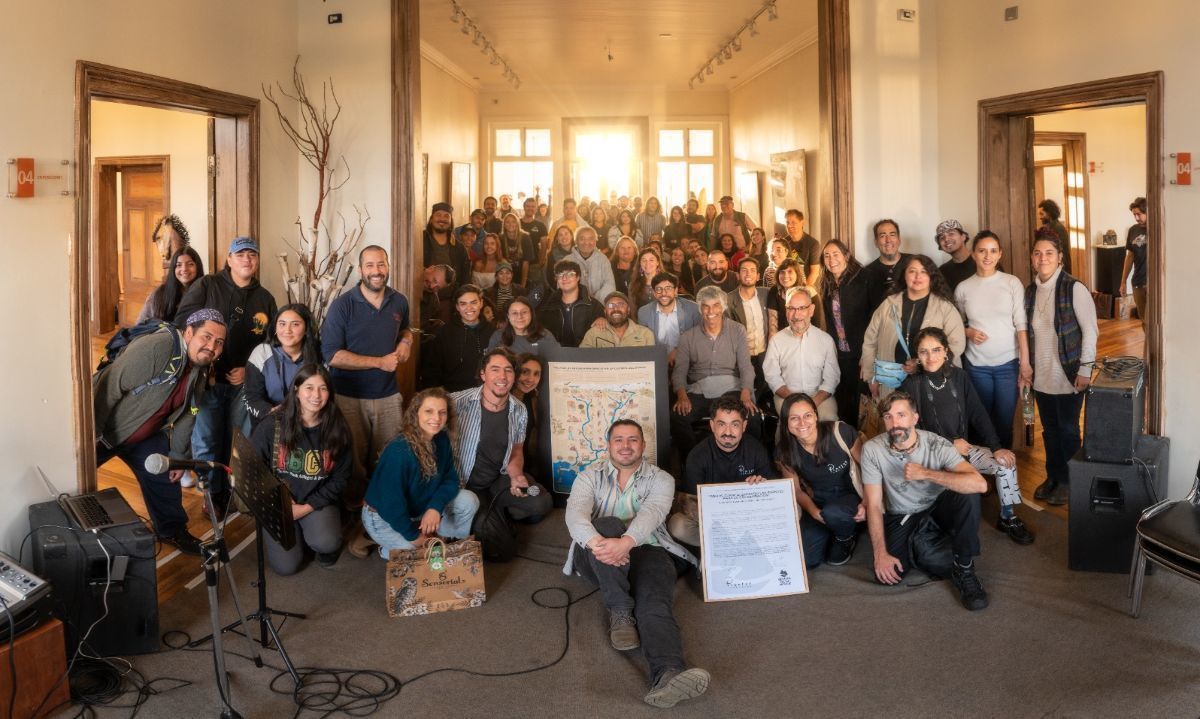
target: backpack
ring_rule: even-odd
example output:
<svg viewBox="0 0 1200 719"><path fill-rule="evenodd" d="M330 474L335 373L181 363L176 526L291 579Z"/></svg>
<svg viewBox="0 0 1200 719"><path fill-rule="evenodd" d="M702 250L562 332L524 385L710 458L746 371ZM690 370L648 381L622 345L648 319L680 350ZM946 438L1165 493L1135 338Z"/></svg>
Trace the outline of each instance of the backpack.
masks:
<svg viewBox="0 0 1200 719"><path fill-rule="evenodd" d="M99 362L93 375L93 380L112 364L130 344L141 337L162 332L173 332L175 342L170 360L162 373L149 381L133 389L132 393L136 395L148 388L176 379L187 364L187 352L183 337L173 324L159 319L149 319L131 327L120 328L106 344L104 355Z"/></svg>

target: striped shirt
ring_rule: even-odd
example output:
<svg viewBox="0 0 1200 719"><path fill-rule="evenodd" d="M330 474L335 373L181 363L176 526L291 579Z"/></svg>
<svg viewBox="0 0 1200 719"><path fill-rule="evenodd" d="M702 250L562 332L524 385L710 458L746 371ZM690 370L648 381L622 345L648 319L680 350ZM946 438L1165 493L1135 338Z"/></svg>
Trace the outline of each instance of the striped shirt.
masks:
<svg viewBox="0 0 1200 719"><path fill-rule="evenodd" d="M459 450L456 462L461 484L470 476L476 460L480 438L482 422L481 387L475 387L451 394L455 406L456 420L459 437ZM508 398L508 442L500 472L505 474L511 457L513 446L524 442L527 426L527 409L510 394Z"/></svg>

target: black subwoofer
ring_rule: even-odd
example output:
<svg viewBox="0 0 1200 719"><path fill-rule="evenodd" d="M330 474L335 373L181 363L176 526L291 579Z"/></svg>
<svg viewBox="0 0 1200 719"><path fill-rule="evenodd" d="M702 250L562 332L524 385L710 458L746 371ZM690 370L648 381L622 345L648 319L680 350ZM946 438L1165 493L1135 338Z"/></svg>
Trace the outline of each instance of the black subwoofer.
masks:
<svg viewBox="0 0 1200 719"><path fill-rule="evenodd" d="M1145 508L1166 497L1168 472L1169 442L1168 438L1143 435L1138 441L1133 461L1126 463L1101 463L1087 461L1078 455L1070 461L1069 568L1076 570L1127 573L1130 569L1137 521Z"/></svg>
<svg viewBox="0 0 1200 719"><path fill-rule="evenodd" d="M121 656L153 652L159 649L155 535L139 522L102 529L98 534L80 531L56 501L31 505L28 512L33 538L32 544L34 572L52 583L52 611L65 625L67 657L72 656L80 640L95 622L87 641L89 651L102 656ZM114 571L119 579L109 582ZM106 588L108 613L105 618Z"/></svg>

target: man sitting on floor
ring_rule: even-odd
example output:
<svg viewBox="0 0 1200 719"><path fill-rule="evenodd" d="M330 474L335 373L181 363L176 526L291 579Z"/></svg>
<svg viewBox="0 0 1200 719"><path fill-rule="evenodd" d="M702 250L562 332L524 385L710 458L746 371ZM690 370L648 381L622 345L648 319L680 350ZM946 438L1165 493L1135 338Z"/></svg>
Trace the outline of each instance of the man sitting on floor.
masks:
<svg viewBox="0 0 1200 719"><path fill-rule="evenodd" d="M906 392L896 391L880 402L879 409L886 431L863 445L861 467L867 520L874 553L874 571L879 582L890 585L899 584L912 562L911 537L929 516L951 537L954 560L952 579L964 607L971 611L987 608L987 595L975 572L973 559L979 554L980 495L987 490L986 481L958 452L950 441L938 435L917 428L918 417L912 399Z"/></svg>
<svg viewBox="0 0 1200 719"><path fill-rule="evenodd" d="M670 537L664 522L671 507L674 490L674 478L643 458L645 443L641 426L633 420L619 419L610 426L607 436L608 460L592 464L574 479L564 518L573 541L563 571L569 575L575 572L599 588L609 614L610 642L619 652L642 647L642 653L649 665L651 688L643 700L655 707L666 708L704 693L711 679L708 672L699 668L685 668L679 628L673 614L674 587L679 574L697 562L694 556Z"/></svg>
<svg viewBox="0 0 1200 719"><path fill-rule="evenodd" d="M727 394L712 404L709 424L712 435L694 447L686 459L680 502L680 511L673 513L668 520L668 530L673 537L686 544L695 547L700 545L697 487L702 484L737 482L745 481L752 484L763 481L764 477L776 475L765 447L755 437L744 435L749 414L736 394Z"/></svg>

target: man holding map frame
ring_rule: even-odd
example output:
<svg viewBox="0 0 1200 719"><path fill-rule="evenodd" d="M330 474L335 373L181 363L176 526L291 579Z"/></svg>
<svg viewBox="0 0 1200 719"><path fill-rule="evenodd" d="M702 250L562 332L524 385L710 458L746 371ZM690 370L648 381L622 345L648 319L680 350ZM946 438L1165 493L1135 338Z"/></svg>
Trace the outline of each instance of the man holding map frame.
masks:
<svg viewBox="0 0 1200 719"><path fill-rule="evenodd" d="M609 428L607 436L607 460L590 465L574 479L564 518L573 541L563 571L567 576L576 573L598 587L609 614L610 640L615 650L624 651L640 648L649 666L651 686L643 701L664 709L705 692L711 679L707 670L685 667L680 632L673 613L674 589L678 576L697 560L668 534L665 524L674 493L674 478L644 459L645 442L641 425L630 419L617 419Z"/></svg>

